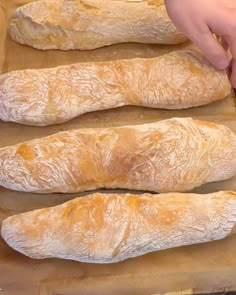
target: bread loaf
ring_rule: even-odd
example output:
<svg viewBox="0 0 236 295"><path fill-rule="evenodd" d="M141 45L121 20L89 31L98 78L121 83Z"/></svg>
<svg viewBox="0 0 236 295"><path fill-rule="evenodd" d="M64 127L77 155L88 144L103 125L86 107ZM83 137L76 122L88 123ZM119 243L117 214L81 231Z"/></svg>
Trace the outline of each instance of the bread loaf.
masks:
<svg viewBox="0 0 236 295"><path fill-rule="evenodd" d="M146 253L169 248L221 239L236 232L236 194L232 192L219 192L206 195L185 194L173 193L157 195L144 194L139 196L127 194L102 195L97 193L86 197L78 198L58 206L25 213L10 217L3 221L1 232L3 238L9 246L27 256L37 259L50 258L54 257L92 263L112 263L142 255Z"/></svg>
<svg viewBox="0 0 236 295"><path fill-rule="evenodd" d="M183 34L178 31L169 18L164 5L163 0L146 0L142 1L116 0L43 0L30 3L17 9L12 19L10 26L10 34L13 39L22 44L26 44L35 48L46 50L47 49L54 49L69 50L73 49L88 50L97 48L113 44L131 42L161 44L177 44L185 41L186 39Z"/></svg>
<svg viewBox="0 0 236 295"><path fill-rule="evenodd" d="M157 58L124 60L96 63L84 63L48 69L19 71L11 72L0 77L0 120L9 121L25 124L42 126L62 123L87 112L96 111L127 105L132 105L156 108L175 109L182 109L206 104L223 98L230 94L231 86L226 73L216 70L205 61L201 54L193 50L184 50L170 53Z"/></svg>
<svg viewBox="0 0 236 295"><path fill-rule="evenodd" d="M69 193L92 190L100 188L119 188L160 192L187 191L199 186L208 182L224 180L229 178L236 174L236 136L226 127L212 123L185 119L175 118L156 123L144 125L113 128L87 129L66 131L13 146L0 149L0 186L19 191L41 193L51 193L56 192Z"/></svg>

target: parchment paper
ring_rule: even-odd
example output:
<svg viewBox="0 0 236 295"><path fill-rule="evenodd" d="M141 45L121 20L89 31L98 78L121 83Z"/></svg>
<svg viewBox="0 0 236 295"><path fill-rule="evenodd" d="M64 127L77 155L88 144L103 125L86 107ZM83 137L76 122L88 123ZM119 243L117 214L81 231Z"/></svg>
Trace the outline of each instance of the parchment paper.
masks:
<svg viewBox="0 0 236 295"><path fill-rule="evenodd" d="M172 291L185 291L189 293L209 292L236 289L236 235L222 241L208 243L157 252L116 264L108 265L95 265L54 259L48 260L34 260L27 258L10 249L0 238L0 294L9 295L32 294L48 295L56 294L71 295L90 294L134 294L141 295L161 294ZM223 101L206 106L182 111L168 111L134 107L125 107L113 110L103 111L84 115L63 125L43 128L25 126L0 122L0 147L10 145L27 140L48 135L59 131L76 128L117 126L129 124L138 124L152 122L171 117L191 117L226 124L236 133L236 111L233 97L229 97ZM72 51L68 52L52 51L44 52L20 45L10 40L7 34L7 28L10 15L18 6L25 4L28 0L0 0L0 72L4 73L13 70L32 68L44 68L84 61L99 61L126 58L157 56L171 50L177 50L186 45L176 46L161 46L129 44L116 45L91 51ZM40 195L15 192L0 188L0 221L10 215L35 209L56 205L77 196L68 194ZM224 190L236 190L236 177L228 181L210 184L194 190L203 193Z"/></svg>

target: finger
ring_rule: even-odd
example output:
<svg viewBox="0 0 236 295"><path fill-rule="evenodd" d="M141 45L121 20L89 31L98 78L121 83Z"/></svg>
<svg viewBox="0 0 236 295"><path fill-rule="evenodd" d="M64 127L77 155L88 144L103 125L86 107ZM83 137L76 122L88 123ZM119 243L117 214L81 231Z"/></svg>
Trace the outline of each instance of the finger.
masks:
<svg viewBox="0 0 236 295"><path fill-rule="evenodd" d="M230 51L232 56L232 60L231 75L231 82L233 87L236 88L236 35L235 38L232 36L227 38L226 39L226 40L229 45Z"/></svg>
<svg viewBox="0 0 236 295"><path fill-rule="evenodd" d="M206 57L216 68L221 69L225 69L229 66L229 62L226 51L224 49L216 40L208 27L205 28L205 29L200 32L193 34L192 40L202 51Z"/></svg>

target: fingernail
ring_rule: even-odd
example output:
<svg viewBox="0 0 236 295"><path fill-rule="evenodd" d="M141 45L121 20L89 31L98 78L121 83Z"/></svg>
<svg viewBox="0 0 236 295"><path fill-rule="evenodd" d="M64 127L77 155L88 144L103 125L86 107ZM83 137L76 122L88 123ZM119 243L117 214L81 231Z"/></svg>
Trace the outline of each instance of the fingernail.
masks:
<svg viewBox="0 0 236 295"><path fill-rule="evenodd" d="M217 63L218 68L224 70L222 69L226 69L229 65L229 60L219 60Z"/></svg>

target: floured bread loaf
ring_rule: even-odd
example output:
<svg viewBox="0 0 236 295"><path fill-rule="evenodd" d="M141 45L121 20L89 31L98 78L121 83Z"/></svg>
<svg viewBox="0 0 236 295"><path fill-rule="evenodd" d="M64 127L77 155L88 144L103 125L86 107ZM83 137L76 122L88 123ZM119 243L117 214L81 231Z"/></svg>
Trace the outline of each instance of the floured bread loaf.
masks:
<svg viewBox="0 0 236 295"><path fill-rule="evenodd" d="M236 137L231 130L224 126L207 122L196 121L189 119L174 118L156 123L144 125L110 128L73 130L59 133L13 146L0 149L0 186L19 191L42 193L50 193L54 192L69 193L91 190L101 188L119 188L160 192L187 191L199 186L208 182L224 180L229 178L236 174Z"/></svg>
<svg viewBox="0 0 236 295"><path fill-rule="evenodd" d="M178 31L169 18L164 5L163 0L138 1L112 0L43 0L30 3L17 9L12 19L10 26L10 34L14 41L40 49L55 49L68 50L75 49L88 50L118 43L132 42L160 44L177 44L185 41L186 39L183 34Z"/></svg>
<svg viewBox="0 0 236 295"><path fill-rule="evenodd" d="M182 109L206 104L224 98L231 93L231 86L226 73L222 71L218 71L208 64L201 54L193 50L184 50L170 53L157 58L124 60L95 63L94 62L71 65L48 69L15 71L0 76L0 120L9 121L25 124L43 126L65 122L75 117L88 112L113 108L126 105L131 105L169 109Z"/></svg>
<svg viewBox="0 0 236 295"><path fill-rule="evenodd" d="M219 192L206 195L184 194L173 193L157 195L144 194L139 196L127 194L119 194L107 195L97 194L75 199L55 207L37 210L10 217L3 221L1 232L3 238L9 246L27 256L37 259L50 258L54 257L92 263L113 263L155 251L169 248L221 239L235 233L236 215L236 194L232 192Z"/></svg>

